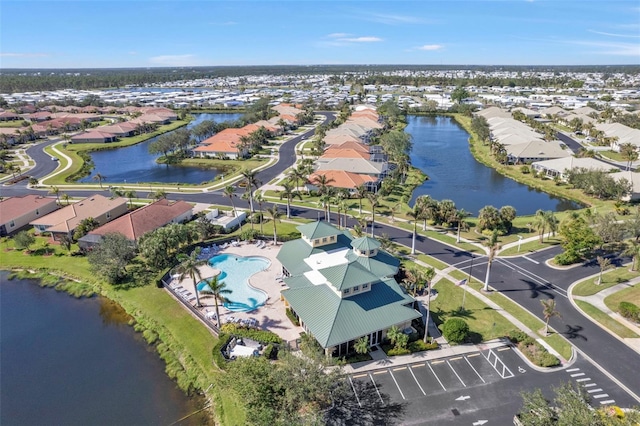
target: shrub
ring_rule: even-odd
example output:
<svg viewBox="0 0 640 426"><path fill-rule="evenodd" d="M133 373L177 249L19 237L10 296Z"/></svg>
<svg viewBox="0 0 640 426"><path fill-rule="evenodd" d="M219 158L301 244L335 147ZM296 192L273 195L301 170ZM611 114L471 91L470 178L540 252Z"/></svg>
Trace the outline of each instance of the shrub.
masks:
<svg viewBox="0 0 640 426"><path fill-rule="evenodd" d="M408 348L394 347L387 351L387 355L389 356L393 356L406 355L411 353L411 352Z"/></svg>
<svg viewBox="0 0 640 426"><path fill-rule="evenodd" d="M411 353L416 352L431 350L438 349L438 345L437 341L434 340L430 343L426 343L422 340L417 340L410 343L409 343L407 348Z"/></svg>
<svg viewBox="0 0 640 426"><path fill-rule="evenodd" d="M277 359L278 351L278 347L272 344L268 344L265 348L263 352L263 356L269 360L273 360Z"/></svg>
<svg viewBox="0 0 640 426"><path fill-rule="evenodd" d="M626 318L633 321L640 322L640 308L636 305L630 302L623 301L619 303L618 309L621 315Z"/></svg>
<svg viewBox="0 0 640 426"><path fill-rule="evenodd" d="M469 329L468 325L465 321L460 318L449 318L442 327L443 334L446 340L452 343L460 343L464 342L467 337L469 333Z"/></svg>
<svg viewBox="0 0 640 426"><path fill-rule="evenodd" d="M213 359L217 366L221 369L226 368L226 364L227 360L222 354L222 348L229 342L232 337L231 335L221 332L218 336L218 341L214 347L212 351Z"/></svg>
<svg viewBox="0 0 640 426"><path fill-rule="evenodd" d="M508 333L507 337L509 338L511 342L516 343L516 344L525 340L529 338L529 336L524 332L520 330L513 330Z"/></svg>
<svg viewBox="0 0 640 426"><path fill-rule="evenodd" d="M530 338L527 338L519 343L518 347L525 356L533 363L538 366L545 367L551 367L559 365L560 363L559 359L547 351L542 345Z"/></svg>
<svg viewBox="0 0 640 426"><path fill-rule="evenodd" d="M296 326L300 326L299 320L296 318L293 312L290 308L287 308L286 311L286 315L292 323Z"/></svg>
<svg viewBox="0 0 640 426"><path fill-rule="evenodd" d="M239 324L228 323L221 326L221 331L225 333L240 337L244 337L266 344L271 343L275 343L279 344L282 343L282 339L276 334L272 332L263 330L258 330L246 327Z"/></svg>
<svg viewBox="0 0 640 426"><path fill-rule="evenodd" d="M522 174L529 174L531 172L529 167L528 165L525 165L521 166L520 170Z"/></svg>

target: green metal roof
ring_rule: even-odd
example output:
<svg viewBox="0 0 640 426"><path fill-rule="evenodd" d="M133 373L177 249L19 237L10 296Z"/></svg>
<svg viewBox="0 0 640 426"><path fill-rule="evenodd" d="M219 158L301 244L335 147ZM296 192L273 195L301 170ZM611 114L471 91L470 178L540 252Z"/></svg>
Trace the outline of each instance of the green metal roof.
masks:
<svg viewBox="0 0 640 426"><path fill-rule="evenodd" d="M340 291L349 288L367 283L371 283L378 281L378 277L370 272L363 266L356 262L352 262L322 269L318 271L327 279L327 281Z"/></svg>
<svg viewBox="0 0 640 426"><path fill-rule="evenodd" d="M376 239L366 236L365 236L355 239L351 242L351 246L355 249L364 252L380 248L381 244Z"/></svg>
<svg viewBox="0 0 640 426"><path fill-rule="evenodd" d="M350 341L377 331L387 329L395 325L421 317L419 312L405 305L413 300L410 296L406 295L393 279L374 283L369 291L344 298L341 298L326 285L309 286L283 290L283 294L293 309L301 318L309 330L322 346L326 348Z"/></svg>
<svg viewBox="0 0 640 426"><path fill-rule="evenodd" d="M346 257L349 262L353 262L354 261L359 263L373 274L379 277L390 277L397 274L400 262L398 259L383 251L379 250L375 256L371 257L361 256L352 251L349 251Z"/></svg>
<svg viewBox="0 0 640 426"><path fill-rule="evenodd" d="M321 221L314 222L298 226L297 228L301 233L304 236L309 240L312 240L331 236L340 234L342 232L327 222Z"/></svg>
<svg viewBox="0 0 640 426"><path fill-rule="evenodd" d="M298 275L311 270L311 268L303 261L307 258L314 252L313 247L312 247L302 239L296 239L298 240L288 241L282 245L276 257L291 275Z"/></svg>

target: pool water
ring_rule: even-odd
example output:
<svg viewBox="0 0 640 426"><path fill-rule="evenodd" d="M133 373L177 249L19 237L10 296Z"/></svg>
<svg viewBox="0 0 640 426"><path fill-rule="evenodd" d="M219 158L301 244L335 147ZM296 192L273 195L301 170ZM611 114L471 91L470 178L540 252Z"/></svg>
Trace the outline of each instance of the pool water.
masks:
<svg viewBox="0 0 640 426"><path fill-rule="evenodd" d="M271 264L267 259L260 257L245 257L228 254L223 254L212 257L209 261L209 265L222 271L221 277L227 289L232 290L230 294L224 295L231 301L223 305L228 309L237 312L246 312L251 311L263 305L267 299L267 295L264 291L254 288L249 284L248 279L253 275L268 268Z"/></svg>

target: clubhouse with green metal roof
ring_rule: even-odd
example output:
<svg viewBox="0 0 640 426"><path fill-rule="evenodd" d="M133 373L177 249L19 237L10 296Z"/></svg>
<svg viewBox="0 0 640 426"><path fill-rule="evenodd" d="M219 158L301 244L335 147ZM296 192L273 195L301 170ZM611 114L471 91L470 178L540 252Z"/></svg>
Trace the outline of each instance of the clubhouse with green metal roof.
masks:
<svg viewBox="0 0 640 426"><path fill-rule="evenodd" d="M380 344L389 328L395 326L402 330L409 328L413 320L423 317L421 313L413 308L415 300L403 290L393 277L398 273L399 260L380 249L379 241L366 236L354 239L348 230L340 230L328 223L319 221L297 227L302 235L301 239L285 242L276 257L283 265L284 282L287 287L280 292L285 303L299 320L301 326L319 342L327 355L342 356L352 352L355 341L363 336L367 337L370 346Z"/></svg>

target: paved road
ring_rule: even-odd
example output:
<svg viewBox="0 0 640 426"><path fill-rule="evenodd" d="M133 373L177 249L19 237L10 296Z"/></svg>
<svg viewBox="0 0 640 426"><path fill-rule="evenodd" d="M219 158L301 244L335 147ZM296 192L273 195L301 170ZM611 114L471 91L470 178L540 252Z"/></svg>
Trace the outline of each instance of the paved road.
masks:
<svg viewBox="0 0 640 426"><path fill-rule="evenodd" d="M569 340L581 351L598 364L606 368L612 376L634 393L640 394L640 370L636 368L639 358L637 353L590 321L573 308L566 295L567 288L574 281L598 273L598 267L593 263L562 271L547 267L543 261L558 253L561 249L556 248L519 258L496 260L492 266L490 285L495 289L523 306L533 314L542 319L541 299L554 298L563 317L552 319L550 325ZM419 235L416 245L417 250L430 255L445 263L467 271L471 268L472 254ZM281 145L281 160L274 167L259 174L258 178L264 182L268 182L292 164L295 158L294 148L302 136ZM171 194L170 199L182 199L188 201L229 205L229 199L218 191L204 194ZM376 224L374 231L376 236L386 232L393 241L411 247L411 232L380 224ZM486 270L486 256L474 256L472 275L483 281ZM29 190L24 184L0 188L0 195L4 197L32 192L42 194L42 192ZM313 219L318 218L318 210L292 206L291 215ZM97 191L66 191L72 196L82 197L91 195ZM347 226L353 226L356 222L350 218ZM336 223L337 215L332 214L332 222ZM139 193L142 198L147 196L147 191ZM52 163L50 158L43 161ZM325 115L329 121L332 116Z"/></svg>
<svg viewBox="0 0 640 426"><path fill-rule="evenodd" d="M508 346L435 360L418 361L404 366L382 368L368 372L351 374L348 379L354 393L354 403L372 409L394 407L401 411L397 423L406 425L421 424L439 424L468 425L485 420L487 425L501 425L512 424L512 419L522 405L521 391L531 392L539 387L548 398L553 398L553 388L568 382L583 385L591 398L591 405L596 408L605 405L617 404L621 406L633 405L633 400L607 377L580 356L567 368L543 372L531 369L512 348Z"/></svg>

